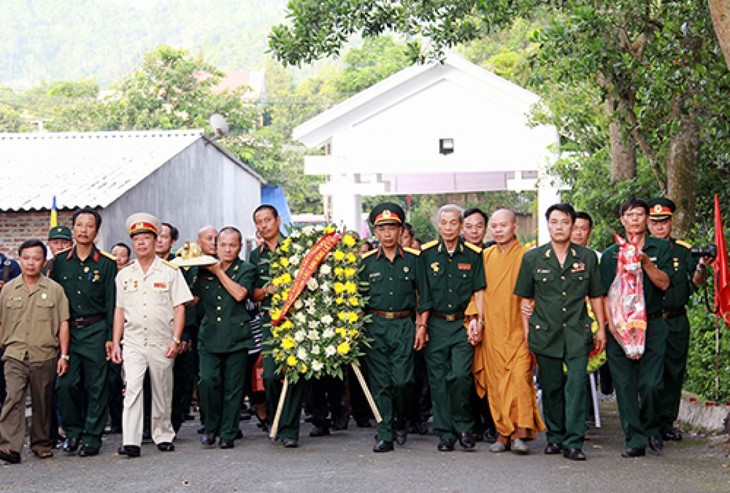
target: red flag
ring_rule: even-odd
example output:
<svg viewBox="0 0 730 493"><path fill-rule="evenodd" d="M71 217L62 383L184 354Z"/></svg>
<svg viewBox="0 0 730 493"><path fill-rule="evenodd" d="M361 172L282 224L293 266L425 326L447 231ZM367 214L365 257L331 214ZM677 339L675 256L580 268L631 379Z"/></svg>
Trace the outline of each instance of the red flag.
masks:
<svg viewBox="0 0 730 493"><path fill-rule="evenodd" d="M716 315L720 316L724 319L726 324L730 327L730 270L728 264L728 254L725 239L722 219L718 194L715 194L714 203L714 215L715 219L714 224L714 242L717 246L717 256L712 264L715 274L715 304L714 311Z"/></svg>

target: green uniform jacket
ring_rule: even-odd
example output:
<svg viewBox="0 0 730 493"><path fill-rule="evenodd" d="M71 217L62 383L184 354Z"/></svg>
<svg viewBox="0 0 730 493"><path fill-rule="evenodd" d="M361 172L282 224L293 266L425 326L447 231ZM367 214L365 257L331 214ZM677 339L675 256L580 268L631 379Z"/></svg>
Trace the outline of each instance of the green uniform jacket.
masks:
<svg viewBox="0 0 730 493"><path fill-rule="evenodd" d="M442 238L423 245L420 257L422 267L426 281L427 288L420 293L419 312L430 310L445 315L464 311L468 305L473 293L485 288L486 284L481 248L459 239L453 254L449 256Z"/></svg>
<svg viewBox="0 0 730 493"><path fill-rule="evenodd" d="M211 273L206 269L200 268L193 287L193 293L199 297L205 314L202 320L199 333L199 341L209 353L227 353L253 347L254 343L253 337L249 326L250 316L245 307L245 301L237 302L223 286L215 275ZM225 272L232 280L245 288L250 295L253 289L255 274L255 269L253 265L240 259L236 259Z"/></svg>
<svg viewBox="0 0 730 493"><path fill-rule="evenodd" d="M588 355L593 347L593 336L591 330L592 320L588 314L585 299L603 296L606 292L601 281L597 257L594 251L571 243L563 268L559 264L550 242L525 253L522 262L516 283L514 294L523 298L535 300L534 311L529 321L528 346L533 353L555 358L569 359Z"/></svg>
<svg viewBox="0 0 730 493"><path fill-rule="evenodd" d="M643 249L643 251L659 269L667 273L672 281L671 262L671 254L669 244L666 240L656 239L658 238L647 237ZM619 250L618 244L613 244L602 253L600 268L602 281L607 292L616 274L618 250ZM646 310L648 316L654 315L662 311L663 304L664 292L653 284L644 271L643 278L643 286L645 298Z"/></svg>
<svg viewBox="0 0 730 493"><path fill-rule="evenodd" d="M419 251L408 248L398 247L394 258L392 262L386 257L381 248L366 253L363 257L363 267L359 275L361 280L369 284L367 295L369 299L367 305L369 309L391 312L410 310L416 310L416 293L424 291L426 282L423 271L418 260Z"/></svg>
<svg viewBox="0 0 730 493"><path fill-rule="evenodd" d="M89 255L84 261L80 260L76 253L76 245L68 250L60 252L55 256L50 278L62 285L69 301L70 315L71 322L75 319L104 315L108 331L107 340L111 340L111 334L116 298L115 278L117 273L117 267L114 258L109 254L93 246Z"/></svg>
<svg viewBox="0 0 730 493"><path fill-rule="evenodd" d="M692 278L697 266L698 260L691 255L689 247L674 239L669 238L671 261L671 268L670 272L671 286L664 294L663 310L670 312L675 312L685 307L689 301L694 289Z"/></svg>
<svg viewBox="0 0 730 493"><path fill-rule="evenodd" d="M263 288L269 281L268 277L270 275L269 260L272 251L265 242L261 244L261 245L251 251L249 258L249 262L255 266L255 288ZM265 298L262 302L262 310L267 317L271 303L271 295L267 294ZM284 239L284 237L280 235L278 238L278 245L280 245Z"/></svg>

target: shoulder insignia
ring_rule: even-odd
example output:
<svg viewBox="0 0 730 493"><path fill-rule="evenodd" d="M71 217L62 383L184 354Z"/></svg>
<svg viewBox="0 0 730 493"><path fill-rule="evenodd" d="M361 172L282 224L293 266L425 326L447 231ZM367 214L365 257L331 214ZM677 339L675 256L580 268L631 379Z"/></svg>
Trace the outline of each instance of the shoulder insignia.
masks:
<svg viewBox="0 0 730 493"><path fill-rule="evenodd" d="M423 251L431 248L439 244L439 240L433 240L431 241L426 243L421 246L421 250Z"/></svg>
<svg viewBox="0 0 730 493"><path fill-rule="evenodd" d="M403 250L413 255L418 256L421 254L421 250L416 249L409 247L403 247Z"/></svg>
<svg viewBox="0 0 730 493"><path fill-rule="evenodd" d="M689 243L685 241L681 240L676 240L676 244L680 245L688 249L691 249L692 247L693 246Z"/></svg>
<svg viewBox="0 0 730 493"><path fill-rule="evenodd" d="M162 259L162 263L174 269L174 270L178 270L179 268L179 266L169 261Z"/></svg>
<svg viewBox="0 0 730 493"><path fill-rule="evenodd" d="M373 249L363 254L362 257L364 259L369 257L377 253L378 251L378 249Z"/></svg>
<svg viewBox="0 0 730 493"><path fill-rule="evenodd" d="M115 262L116 262L116 257L110 253L100 249L99 252L104 256Z"/></svg>
<svg viewBox="0 0 730 493"><path fill-rule="evenodd" d="M464 245L468 248L476 253L481 254L482 252L482 248L469 242L464 242Z"/></svg>

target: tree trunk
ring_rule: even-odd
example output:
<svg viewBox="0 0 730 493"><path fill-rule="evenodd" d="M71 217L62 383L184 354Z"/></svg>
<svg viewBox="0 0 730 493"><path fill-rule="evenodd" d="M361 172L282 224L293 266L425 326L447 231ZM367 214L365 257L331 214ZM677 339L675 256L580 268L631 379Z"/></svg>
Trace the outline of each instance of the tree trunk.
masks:
<svg viewBox="0 0 730 493"><path fill-rule="evenodd" d="M633 179L636 175L636 161L635 142L632 136L623 132L621 123L619 120L619 105L621 104L617 97L609 96L605 104L605 110L609 119L610 148L611 154L611 179L612 183Z"/></svg>
<svg viewBox="0 0 730 493"><path fill-rule="evenodd" d="M727 65L730 69L730 0L709 0L709 4L713 26Z"/></svg>
<svg viewBox="0 0 730 493"><path fill-rule="evenodd" d="M673 237L682 238L693 226L695 218L696 194L696 179L699 168L699 152L700 146L699 125L691 113L685 113L680 116L680 123L678 132L670 137L669 152L667 164L667 196L676 203L677 209L673 218ZM675 108L682 104L682 97L676 95Z"/></svg>

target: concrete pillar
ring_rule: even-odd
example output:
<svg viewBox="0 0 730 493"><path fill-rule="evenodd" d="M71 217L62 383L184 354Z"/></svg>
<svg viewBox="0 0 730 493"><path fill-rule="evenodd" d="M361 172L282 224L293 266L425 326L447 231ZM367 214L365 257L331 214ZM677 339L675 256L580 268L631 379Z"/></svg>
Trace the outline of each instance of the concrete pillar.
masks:
<svg viewBox="0 0 730 493"><path fill-rule="evenodd" d="M344 224L345 228L359 231L361 219L362 205L361 195L357 193L354 174L330 174L329 184L331 185L332 209L332 220L337 225Z"/></svg>

